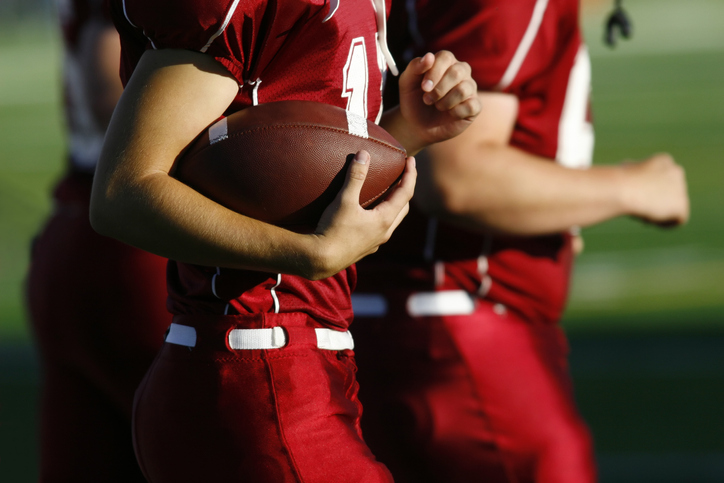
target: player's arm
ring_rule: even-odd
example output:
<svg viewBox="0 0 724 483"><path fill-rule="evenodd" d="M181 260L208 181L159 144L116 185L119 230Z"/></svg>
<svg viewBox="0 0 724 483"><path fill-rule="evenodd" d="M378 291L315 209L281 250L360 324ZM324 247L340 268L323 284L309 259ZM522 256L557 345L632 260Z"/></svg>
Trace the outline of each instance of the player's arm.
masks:
<svg viewBox="0 0 724 483"><path fill-rule="evenodd" d="M574 226L587 226L621 215L631 215L653 223L664 225L680 224L688 219L689 209L684 172L668 155L660 154L639 162L597 167L584 170L566 168L549 160L529 154L508 144L517 115L518 101L513 95L481 92L479 96L483 107L481 113L467 130L455 138L432 146L418 157L420 175L414 201L428 213L475 228L483 227L517 235L536 235L560 232Z"/></svg>
<svg viewBox="0 0 724 483"><path fill-rule="evenodd" d="M109 122L116 104L123 90L118 73L118 63L121 55L119 36L111 21L99 9L92 12L93 17L85 24L79 35L77 58L81 61L80 67L84 85L87 90L91 111L98 125L105 129Z"/></svg>
<svg viewBox="0 0 724 483"><path fill-rule="evenodd" d="M398 140L410 154L415 154L425 147L435 143L455 137L469 127L480 111L480 104L476 95L477 87L471 75L471 68L467 63L458 61L450 51L441 51L435 54L429 53L422 57L413 59L401 75L399 81L400 101L399 106L385 112L380 124Z"/></svg>
<svg viewBox="0 0 724 483"><path fill-rule="evenodd" d="M295 274L314 279L330 276L377 249L388 237L405 212L414 186L415 169L410 163L400 186L389 199L372 210L364 210L359 205L359 190L366 176L369 156L362 152L349 168L345 187L333 206L328 209L317 233L310 235L297 234L235 213L208 199L169 175L175 159L194 138L224 112L238 93L238 82L218 63L206 55L182 50L146 51L129 82L112 117L94 182L91 205L91 221L96 231L168 258L189 263Z"/></svg>

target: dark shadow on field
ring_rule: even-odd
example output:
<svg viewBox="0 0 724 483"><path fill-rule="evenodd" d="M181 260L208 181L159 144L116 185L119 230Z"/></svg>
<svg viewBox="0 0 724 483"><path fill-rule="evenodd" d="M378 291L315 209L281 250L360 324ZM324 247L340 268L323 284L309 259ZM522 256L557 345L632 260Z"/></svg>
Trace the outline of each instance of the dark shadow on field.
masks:
<svg viewBox="0 0 724 483"><path fill-rule="evenodd" d="M724 482L724 351L724 313L718 309L709 311L616 316L616 329L606 330L605 320L568 320L571 349L570 361L579 405L594 434L597 449L602 483Z"/></svg>
<svg viewBox="0 0 724 483"><path fill-rule="evenodd" d="M0 482L29 483L38 481L37 462L37 420L36 416L38 400L39 372L34 349L27 343L18 342L11 344L0 344Z"/></svg>

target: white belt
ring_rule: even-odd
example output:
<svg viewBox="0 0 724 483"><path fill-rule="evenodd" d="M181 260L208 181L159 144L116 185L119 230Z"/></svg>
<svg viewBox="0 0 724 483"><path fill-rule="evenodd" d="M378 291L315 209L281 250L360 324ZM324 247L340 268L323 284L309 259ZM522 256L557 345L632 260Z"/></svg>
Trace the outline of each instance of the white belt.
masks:
<svg viewBox="0 0 724 483"><path fill-rule="evenodd" d="M266 349L276 349L284 347L288 343L287 335L282 327L259 329L234 329L229 332L228 339L228 346L235 350ZM352 350L355 345L350 331L340 331L323 328L315 328L318 349L333 350ZM189 347L196 347L196 331L193 327L172 323L166 336L166 342Z"/></svg>
<svg viewBox="0 0 724 483"><path fill-rule="evenodd" d="M433 316L456 315L468 315L474 312L476 304L476 296L462 290L448 290L450 291L420 292L411 294L406 301L406 310L410 316ZM362 317L381 317L386 315L388 310L387 302L384 296L380 294L361 293L352 295L352 304L354 315Z"/></svg>

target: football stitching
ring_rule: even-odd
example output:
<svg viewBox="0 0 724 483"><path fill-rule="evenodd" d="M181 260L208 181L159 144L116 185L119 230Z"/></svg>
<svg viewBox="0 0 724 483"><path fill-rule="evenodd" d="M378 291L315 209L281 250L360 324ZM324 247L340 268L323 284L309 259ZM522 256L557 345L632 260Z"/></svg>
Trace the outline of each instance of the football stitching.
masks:
<svg viewBox="0 0 724 483"><path fill-rule="evenodd" d="M207 141L202 148L194 152L193 156L198 155L207 149L213 146L219 147L219 144L232 138L253 133L258 132L291 128L309 128L318 130L322 130L358 137L340 128L303 123L291 123L287 124L279 124L255 127L233 132L234 133L228 133L226 138L218 141L213 144ZM398 153L406 156L405 150L391 144L372 137L364 138L359 139L366 139L382 146L389 148ZM372 203L390 190L395 183L392 184L366 201L367 206ZM307 224L301 223L285 223L284 226L304 226ZM400 176L394 182L399 182Z"/></svg>
<svg viewBox="0 0 724 483"><path fill-rule="evenodd" d="M203 148L199 149L196 153L199 153L212 146L216 146L234 137L256 132L289 128L309 128L319 130L324 130L343 134L356 137L362 139L367 139L377 144L388 147L399 153L406 155L406 151L405 150L386 142L370 137L366 138L362 138L339 128L333 127L302 123L294 123L292 124L281 124L269 126L262 126L253 128L249 128L241 131L229 132L226 139L217 142L213 144L207 141Z"/></svg>

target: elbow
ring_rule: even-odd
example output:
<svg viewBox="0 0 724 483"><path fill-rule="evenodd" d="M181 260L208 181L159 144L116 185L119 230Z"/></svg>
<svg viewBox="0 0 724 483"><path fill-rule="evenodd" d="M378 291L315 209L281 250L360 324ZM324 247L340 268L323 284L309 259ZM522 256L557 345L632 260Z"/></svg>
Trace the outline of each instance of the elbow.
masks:
<svg viewBox="0 0 724 483"><path fill-rule="evenodd" d="M468 212L472 204L469 199L468 195L460 189L454 189L453 187L442 184L439 190L439 211L454 217L458 217L465 216Z"/></svg>
<svg viewBox="0 0 724 483"><path fill-rule="evenodd" d="M469 162L470 156L464 156L457 152L450 153L444 152L434 154L423 151L418 164L418 177L415 195L415 201L419 208L428 215L444 219L450 217L456 218L466 216L475 206L479 206L486 193L485 189L480 181L479 166L473 165L477 169L472 170Z"/></svg>
<svg viewBox="0 0 724 483"><path fill-rule="evenodd" d="M429 216L436 217L445 216L455 202L454 198L456 197L454 190L448 188L447 184L442 182L438 177L431 176L431 173L425 170L423 165L423 169L420 169L413 199L414 204L425 214Z"/></svg>
<svg viewBox="0 0 724 483"><path fill-rule="evenodd" d="M89 220L93 230L102 235L117 238L115 230L118 226L118 217L114 213L114 204L113 200L106 191L94 185L92 192L89 213Z"/></svg>
<svg viewBox="0 0 724 483"><path fill-rule="evenodd" d="M109 232L112 224L110 223L106 208L103 201L98 200L98 196L94 195L91 202L89 213L89 218L91 226L96 232L102 235L110 236Z"/></svg>
<svg viewBox="0 0 724 483"><path fill-rule="evenodd" d="M450 217L455 218L464 217L470 212L471 208L475 203L471 202L471 196L454 183L446 183L444 181L436 183L434 189L429 189L424 195L419 197L421 201L421 207L428 215L440 218L446 218Z"/></svg>

